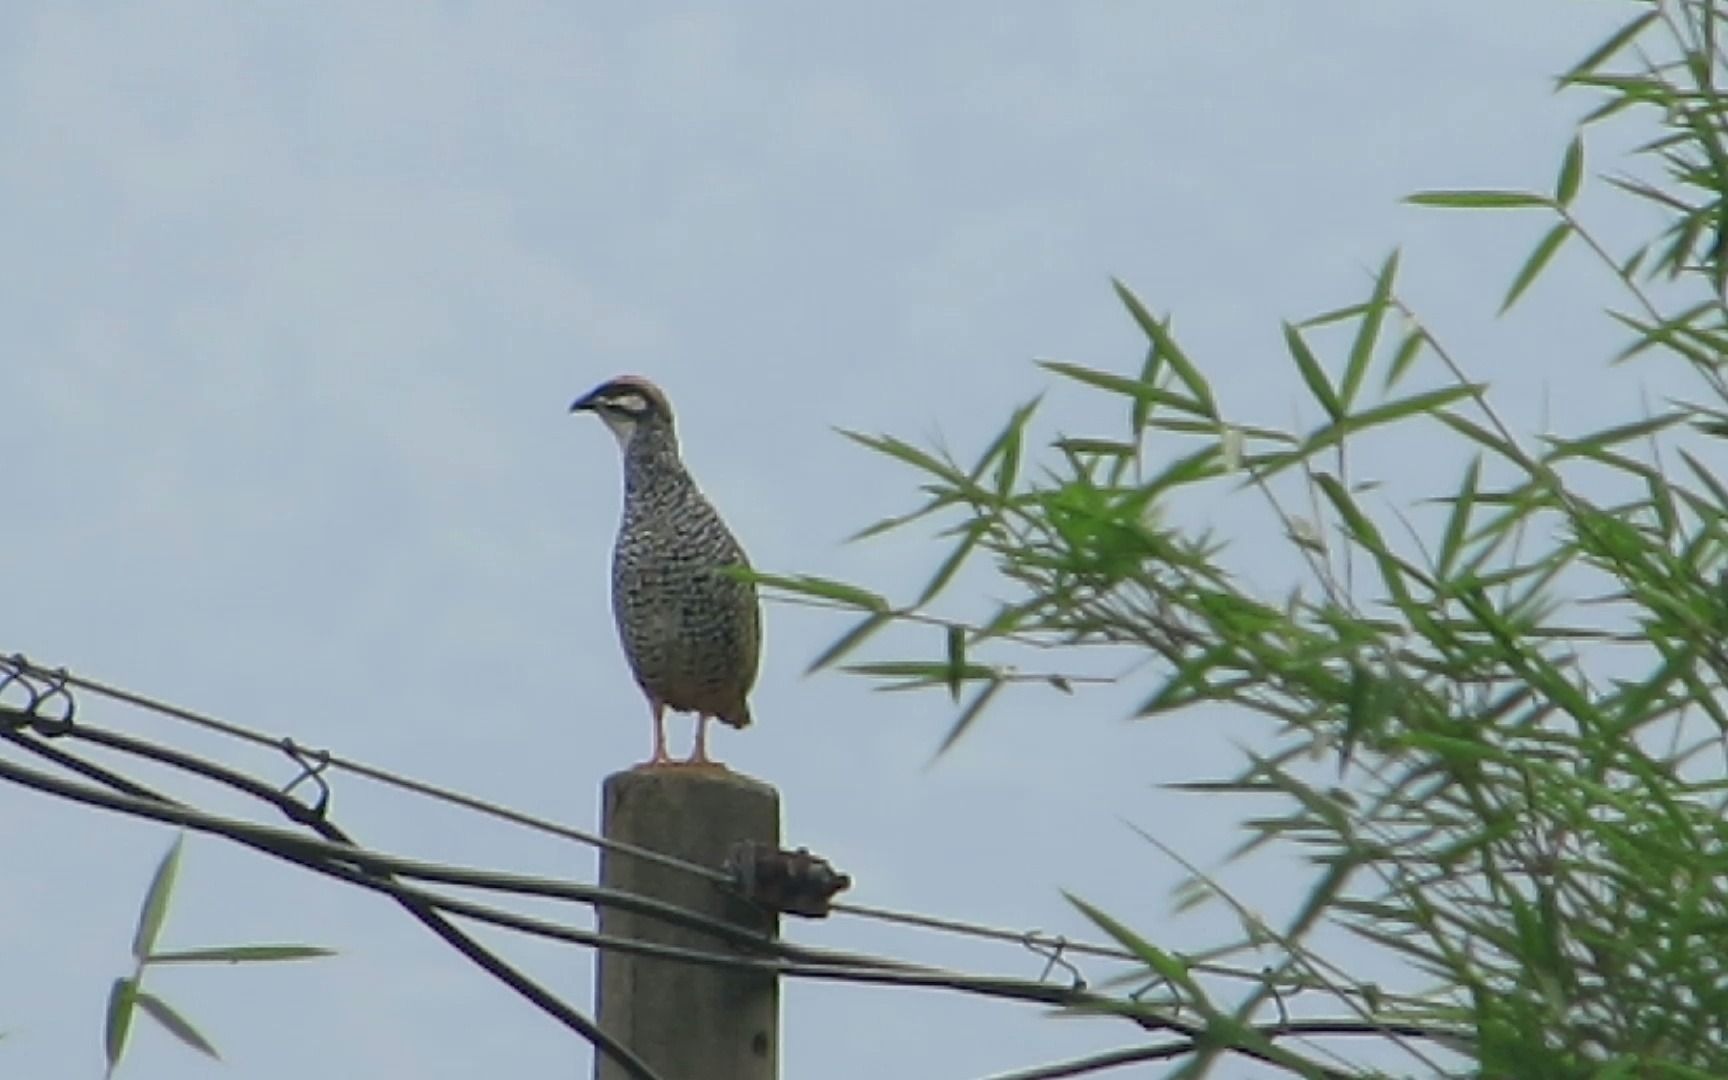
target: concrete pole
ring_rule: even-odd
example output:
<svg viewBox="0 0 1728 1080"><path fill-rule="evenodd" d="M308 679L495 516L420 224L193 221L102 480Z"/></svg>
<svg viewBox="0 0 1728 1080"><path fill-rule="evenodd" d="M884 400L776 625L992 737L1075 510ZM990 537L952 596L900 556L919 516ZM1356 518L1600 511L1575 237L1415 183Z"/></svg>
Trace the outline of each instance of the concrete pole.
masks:
<svg viewBox="0 0 1728 1080"><path fill-rule="evenodd" d="M778 980L773 976L600 950L597 960L596 990L598 1025L636 1053L665 1080L778 1080ZM779 847L779 798L774 787L723 769L692 767L638 768L612 775L604 782L602 825L604 836L718 870L736 842L749 840ZM626 854L602 851L600 877L602 886L644 895L771 934L777 931L778 918L721 891L712 880ZM599 930L604 934L712 952L737 953L736 948L699 931L670 925L645 915L600 907ZM603 1055L596 1054L595 1080L624 1080L626 1073Z"/></svg>

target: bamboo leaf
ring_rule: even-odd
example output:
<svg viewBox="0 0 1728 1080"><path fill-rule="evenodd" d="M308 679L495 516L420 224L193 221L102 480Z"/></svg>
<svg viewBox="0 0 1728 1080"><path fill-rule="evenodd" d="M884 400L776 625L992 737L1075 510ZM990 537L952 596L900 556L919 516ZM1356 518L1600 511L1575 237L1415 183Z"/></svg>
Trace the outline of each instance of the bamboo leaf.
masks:
<svg viewBox="0 0 1728 1080"><path fill-rule="evenodd" d="M1590 450L1598 450L1630 441L1645 439L1691 418L1691 411L1676 409L1640 420L1607 428L1576 439L1549 439L1555 448L1549 460L1559 460Z"/></svg>
<svg viewBox="0 0 1728 1080"><path fill-rule="evenodd" d="M1510 461L1522 463L1522 455L1516 446L1490 430L1453 412L1443 410L1435 413L1435 418L1474 441Z"/></svg>
<svg viewBox="0 0 1728 1080"><path fill-rule="evenodd" d="M1039 399L1033 399L1015 410L1007 423L982 453L978 462L969 475L969 479L975 484L982 478L992 462L998 463L995 486L998 495L1005 494L1017 474L1024 430L1039 403Z"/></svg>
<svg viewBox="0 0 1728 1080"><path fill-rule="evenodd" d="M842 670L850 674L882 678L916 679L933 684L946 685L951 670L946 662L918 661L875 661L844 666ZM968 663L961 668L961 678L971 681L985 680L998 681L999 675L995 668L984 664Z"/></svg>
<svg viewBox="0 0 1728 1080"><path fill-rule="evenodd" d="M184 837L178 835L159 863L143 900L131 948L133 957L142 961L153 949L166 916L178 870Z"/></svg>
<svg viewBox="0 0 1728 1080"><path fill-rule="evenodd" d="M1403 376L1420 353L1421 347L1428 342L1426 331L1418 327L1406 334L1389 366L1383 389L1390 390Z"/></svg>
<svg viewBox="0 0 1728 1080"><path fill-rule="evenodd" d="M1143 399L1156 396L1159 391L1156 387L1140 380L1063 361L1039 361L1038 366L1085 385L1135 399Z"/></svg>
<svg viewBox="0 0 1728 1080"><path fill-rule="evenodd" d="M1157 386L1162 366L1162 359L1155 343L1148 346L1138 381L1145 386ZM1131 431L1137 442L1145 430L1152 411L1154 402L1148 399L1137 398L1131 408L1130 417ZM1168 333L1168 319L1164 328Z"/></svg>
<svg viewBox="0 0 1728 1080"><path fill-rule="evenodd" d="M1499 313L1503 314L1510 309L1537 278L1564 243L1572 234L1572 225L1563 221L1555 226L1540 240L1515 276L1499 308Z"/></svg>
<svg viewBox="0 0 1728 1080"><path fill-rule="evenodd" d="M1344 409L1334 389L1330 384L1321 365L1293 323L1286 321L1284 325L1284 334L1287 346L1309 391L1321 405L1334 422L1342 420L1345 415Z"/></svg>
<svg viewBox="0 0 1728 1080"><path fill-rule="evenodd" d="M1453 502L1452 512L1447 521L1437 558L1436 572L1441 578L1448 577L1461 552L1475 503L1481 468L1481 456L1476 454L1472 460Z"/></svg>
<svg viewBox="0 0 1728 1080"><path fill-rule="evenodd" d="M1562 207L1570 206L1580 189L1583 174L1584 154L1582 135L1577 135L1568 146L1556 181L1555 192L1555 201Z"/></svg>
<svg viewBox="0 0 1728 1080"><path fill-rule="evenodd" d="M913 607L921 608L932 600L947 586L986 533L988 526L987 521L974 521L966 527L966 536L944 559L932 577L921 591Z"/></svg>
<svg viewBox="0 0 1728 1080"><path fill-rule="evenodd" d="M1552 201L1548 197L1526 192L1495 190L1445 190L1420 192L1406 197L1405 202L1418 206L1455 209L1518 209L1552 206Z"/></svg>
<svg viewBox="0 0 1728 1080"><path fill-rule="evenodd" d="M107 1005L104 1027L104 1040L107 1065L110 1074L120 1061L128 1039L137 993L136 983L130 976L115 979L111 987Z"/></svg>
<svg viewBox="0 0 1728 1080"><path fill-rule="evenodd" d="M1119 297L1157 350L1160 357L1169 364L1179 379L1187 388L1206 416L1217 419L1218 409L1208 383L1182 350L1169 330L1168 323L1154 318L1137 297L1122 281L1114 279L1112 283Z"/></svg>
<svg viewBox="0 0 1728 1080"><path fill-rule="evenodd" d="M1320 313L1301 320L1297 325L1304 330L1313 329L1337 323L1361 318L1367 310L1369 305L1365 303L1357 303Z"/></svg>
<svg viewBox="0 0 1728 1080"><path fill-rule="evenodd" d="M324 947L293 944L264 944L258 945L224 946L153 953L146 959L149 964L241 963L295 961L338 955L335 950Z"/></svg>
<svg viewBox="0 0 1728 1080"><path fill-rule="evenodd" d="M1366 410L1349 417L1338 426L1354 433L1414 415L1440 415L1445 406L1460 400L1478 395L1486 388L1481 384L1462 384L1419 393Z"/></svg>
<svg viewBox="0 0 1728 1080"><path fill-rule="evenodd" d="M936 493L922 506L912 511L879 520L847 537L845 542L853 543L891 531L928 516L948 507L964 501L958 493L949 490Z"/></svg>
<svg viewBox="0 0 1728 1080"><path fill-rule="evenodd" d="M975 722L989 703L1005 684L1002 679L991 679L973 698L965 707L949 729L933 756L932 761L944 755L966 732Z"/></svg>
<svg viewBox="0 0 1728 1080"><path fill-rule="evenodd" d="M911 465L921 470L949 480L960 480L964 477L953 467L899 439L891 436L874 436L845 429L838 429L841 435L863 446Z"/></svg>
<svg viewBox="0 0 1728 1080"><path fill-rule="evenodd" d="M964 628L956 624L949 624L946 629L945 646L948 674L948 685L952 700L958 703L964 681L966 666L966 633Z"/></svg>
<svg viewBox="0 0 1728 1080"><path fill-rule="evenodd" d="M856 648L894 617L891 612L877 611L870 614L830 645L807 666L805 675L812 674L833 664Z"/></svg>
<svg viewBox="0 0 1728 1080"><path fill-rule="evenodd" d="M154 994L139 990L136 996L137 1005L183 1043L213 1059L220 1060L220 1056L212 1044L175 1010Z"/></svg>
<svg viewBox="0 0 1728 1080"><path fill-rule="evenodd" d="M1653 8L1631 20L1589 52L1560 78L1561 85L1576 84L1595 73L1597 68L1620 51L1662 14L1658 8Z"/></svg>
<svg viewBox="0 0 1728 1080"><path fill-rule="evenodd" d="M1133 953L1153 971L1175 988L1183 992L1187 1002L1209 1016L1216 1015L1206 994L1190 973L1188 964L1141 937L1126 925L1076 895L1064 891L1063 896L1100 929L1124 948Z"/></svg>
<svg viewBox="0 0 1728 1080"><path fill-rule="evenodd" d="M1343 407L1347 410L1354 401L1363 381L1375 350L1391 297L1399 260L1399 253L1395 250L1386 260L1375 280L1374 288L1369 300L1363 307L1357 333L1352 344L1340 391Z"/></svg>
<svg viewBox="0 0 1728 1080"><path fill-rule="evenodd" d="M741 575L756 583L796 594L829 600L851 607L869 611L886 612L890 610L889 602L880 595L856 586L830 579L809 575L787 576L740 570Z"/></svg>
<svg viewBox="0 0 1728 1080"><path fill-rule="evenodd" d="M1006 499L1018 479L1024 444L1024 432L1028 421L1038 405L1036 399L1017 412L1003 442L996 475L996 492L999 498Z"/></svg>
<svg viewBox="0 0 1728 1080"><path fill-rule="evenodd" d="M1065 437L1055 441L1053 445L1065 453L1127 459L1133 458L1139 450L1134 444L1114 440L1076 437Z"/></svg>

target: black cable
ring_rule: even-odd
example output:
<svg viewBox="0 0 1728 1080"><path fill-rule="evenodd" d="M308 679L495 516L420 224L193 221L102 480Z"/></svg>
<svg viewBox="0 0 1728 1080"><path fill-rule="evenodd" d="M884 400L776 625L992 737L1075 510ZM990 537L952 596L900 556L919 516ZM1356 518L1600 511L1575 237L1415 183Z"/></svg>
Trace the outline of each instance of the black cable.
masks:
<svg viewBox="0 0 1728 1080"><path fill-rule="evenodd" d="M723 884L729 879L722 871L659 852L528 815L494 803L417 780L321 750L315 755L321 764L378 783L594 847L628 855ZM72 687L252 744L295 756L307 753L288 739L273 738L221 719L92 679L42 667L15 653L2 661L19 671L61 686ZM1069 952L1137 963L1133 953L1113 946L1071 941L1062 937L990 927L961 921L839 901L831 906L836 913L1031 947L1048 952Z"/></svg>
<svg viewBox="0 0 1728 1080"><path fill-rule="evenodd" d="M432 906L410 895L391 893L406 910L456 950L585 1039L599 1051L607 1054L637 1080L662 1080L643 1060L589 1019L500 958L442 917ZM0 760L0 774L18 783L83 803L169 822L181 816L186 827L199 828L194 819L209 817L184 807L178 802L59 749L9 729L0 729L0 738L115 789L119 795L78 787ZM251 844L312 869L321 869L316 858ZM360 870L351 871L357 883L389 881L387 876ZM325 820L322 825L341 840L336 842L352 845L339 828ZM290 834L281 834L284 840L305 840Z"/></svg>
<svg viewBox="0 0 1728 1080"><path fill-rule="evenodd" d="M724 920L657 899L598 886L423 862L360 847L314 807L306 806L281 789L237 771L181 751L81 722L55 731L56 737L74 738L165 764L243 792L277 808L289 819L313 829L337 847L320 846L306 838L285 834L273 844L295 843L304 852L348 862L375 873L512 894L580 902L595 907L613 907L698 931L755 951L812 964L907 969L918 966L875 956L799 946ZM0 729L44 726L10 707L0 705ZM128 781L105 771L95 778L120 791ZM67 755L55 761L77 771L95 768ZM51 750L47 745L30 740L23 745ZM158 798L142 788L126 793ZM221 818L237 828L249 824Z"/></svg>

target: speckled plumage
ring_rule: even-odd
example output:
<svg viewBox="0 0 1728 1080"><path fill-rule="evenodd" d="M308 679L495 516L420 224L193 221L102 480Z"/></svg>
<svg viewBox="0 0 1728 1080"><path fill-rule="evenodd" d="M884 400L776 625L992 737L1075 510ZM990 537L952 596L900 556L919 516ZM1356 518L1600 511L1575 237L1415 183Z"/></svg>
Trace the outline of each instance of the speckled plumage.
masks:
<svg viewBox="0 0 1728 1080"><path fill-rule="evenodd" d="M711 504L699 491L680 458L670 407L662 393L647 381L626 376L603 385L575 405L599 413L617 435L622 449L624 481L623 514L612 557L612 600L618 632L628 662L656 717L655 763L666 761L660 723L661 707L713 717L739 729L752 722L746 699L757 673L760 639L760 610L754 585L725 574L727 566L749 566L744 552ZM705 720L699 719L694 762L705 762Z"/></svg>

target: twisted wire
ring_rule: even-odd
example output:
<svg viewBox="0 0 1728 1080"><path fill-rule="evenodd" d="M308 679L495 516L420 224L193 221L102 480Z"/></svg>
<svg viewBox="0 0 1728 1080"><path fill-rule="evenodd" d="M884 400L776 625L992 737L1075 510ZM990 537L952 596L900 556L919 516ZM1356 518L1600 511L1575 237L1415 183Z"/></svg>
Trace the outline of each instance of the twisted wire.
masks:
<svg viewBox="0 0 1728 1080"><path fill-rule="evenodd" d="M286 753L304 768L309 757L321 767L340 771L390 787L466 809L532 830L638 858L725 885L731 878L722 870L540 818L477 797L450 790L325 750L309 751L288 738L274 738L210 715L60 669L43 668L20 654L0 658L0 672L9 667L26 675L58 680L60 686L74 688L261 747ZM830 910L859 918L1023 946L1044 955L1067 953L1135 963L1139 959L1126 949L1031 931L991 927L965 921L837 900Z"/></svg>
<svg viewBox="0 0 1728 1080"><path fill-rule="evenodd" d="M454 915L537 937L681 962L748 970L776 976L948 990L1122 1017L1149 1032L1176 1033L1191 1047L1201 1035L1168 1010L1094 994L1066 953L1134 960L1129 952L1029 931L1018 933L961 921L853 904L834 906L850 915L1019 944L1046 960L1038 980L974 975L880 957L799 946L649 897L596 886L414 860L360 848L324 815L330 793L322 773L333 768L545 831L679 868L722 883L730 879L720 871L545 821L320 751L308 752L287 739L274 740L239 726L14 657L0 657L0 738L92 783L80 785L0 759L0 779L85 804L217 835L324 875L388 896L458 951L614 1059L636 1080L659 1080L648 1066L582 1014L502 960L448 921ZM77 688L286 753L302 771L284 788L181 751L75 720L76 703L68 688ZM670 946L580 930L423 888L412 880L621 908L688 927L755 955ZM321 838L196 810L49 743L67 737L179 769L257 797ZM1386 1036L1392 1029L1374 1021L1325 1021L1334 1033ZM1397 1025L1403 1038L1456 1039L1457 1033L1425 1027ZM307 781L319 793L310 804L294 797L294 789ZM1285 1016L1279 1025L1257 1025L1273 1036L1295 1033ZM1046 981L1059 968L1072 979L1066 986ZM1025 1077L1074 1075L1060 1066ZM1213 973L1252 978L1226 968ZM1120 1063L1154 1057L1123 1056ZM1259 1058L1249 1046L1236 1050Z"/></svg>

